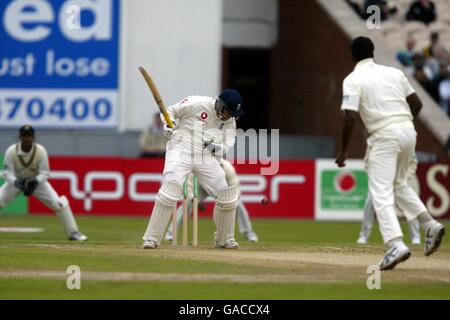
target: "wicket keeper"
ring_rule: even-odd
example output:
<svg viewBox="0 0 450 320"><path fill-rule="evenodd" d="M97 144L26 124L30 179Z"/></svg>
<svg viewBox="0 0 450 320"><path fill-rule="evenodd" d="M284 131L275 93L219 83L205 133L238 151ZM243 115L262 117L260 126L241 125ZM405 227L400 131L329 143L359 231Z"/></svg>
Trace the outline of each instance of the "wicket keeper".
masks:
<svg viewBox="0 0 450 320"><path fill-rule="evenodd" d="M82 241L87 240L87 237L80 232L66 197L58 195L47 180L50 173L49 162L46 149L41 145L35 142L35 129L29 125L23 125L19 131L19 142L10 146L6 151L2 175L6 181L0 188L0 209L4 207L17 196L22 193L26 196L34 196L51 209L55 211L61 222L65 232L69 240Z"/></svg>

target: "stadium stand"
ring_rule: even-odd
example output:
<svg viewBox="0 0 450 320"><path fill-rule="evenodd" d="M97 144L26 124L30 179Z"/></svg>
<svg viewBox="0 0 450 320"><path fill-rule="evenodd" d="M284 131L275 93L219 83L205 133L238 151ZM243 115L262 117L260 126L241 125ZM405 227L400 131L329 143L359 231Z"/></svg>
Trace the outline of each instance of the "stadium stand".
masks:
<svg viewBox="0 0 450 320"><path fill-rule="evenodd" d="M411 23L407 22L404 18L407 7L412 1L403 1L398 14L391 17L382 24L380 29L374 29L368 28L366 20L361 19L361 13L355 10L355 4L364 4L364 0L358 1L352 0L352 6L349 5L349 0L336 1L316 0L317 2L334 22L346 35L350 39L361 35L370 37L374 41L376 48L377 61L380 63L393 66L398 68L402 68L402 64L398 61L396 56L399 49L400 51L407 39L404 29L406 25L424 30L423 26L418 26L416 22ZM417 126L421 127L427 131L421 131L425 134L430 134L434 140L444 147L450 135L450 120L440 106L426 91L412 75L407 75L409 79L422 99L424 106L417 122ZM398 39L403 39L398 44L398 48L394 48L385 34L392 33L397 35ZM445 23L449 23L443 18L447 15L439 14L438 22ZM405 38L399 38L401 34L405 34ZM415 33L413 37L418 37ZM440 10L441 5L437 6Z"/></svg>
<svg viewBox="0 0 450 320"><path fill-rule="evenodd" d="M383 12L381 22L381 33L385 37L390 48L396 52L396 56L410 76L414 76L436 102L442 107L443 111L450 115L448 108L448 98L445 90L450 76L450 0L424 0L420 1L414 0L397 0L393 1L379 0L345 0L364 20L371 13L367 13L368 5L378 5ZM414 16L411 9L421 6L421 2L425 3L436 18L428 24L417 20L411 20Z"/></svg>

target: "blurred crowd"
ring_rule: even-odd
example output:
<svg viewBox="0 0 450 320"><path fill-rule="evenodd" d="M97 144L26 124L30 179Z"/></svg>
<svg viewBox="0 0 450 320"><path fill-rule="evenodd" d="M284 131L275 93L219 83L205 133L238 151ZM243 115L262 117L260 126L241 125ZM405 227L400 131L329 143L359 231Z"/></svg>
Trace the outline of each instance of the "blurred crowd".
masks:
<svg viewBox="0 0 450 320"><path fill-rule="evenodd" d="M381 25L382 31L391 47L397 52L397 58L403 65L407 73L414 76L431 96L450 117L450 0L363 0L346 0L358 14L361 18L366 19L373 14L373 10L368 10L372 6L377 6L380 10Z"/></svg>
<svg viewBox="0 0 450 320"><path fill-rule="evenodd" d="M398 60L405 66L407 72L415 77L432 97L435 101L439 103L445 112L450 116L450 79L449 74L450 56L448 51L442 45L440 40L439 33L433 32L430 37L430 44L422 49L417 49L416 42L413 35L410 33L405 41L405 49L400 50L397 55Z"/></svg>

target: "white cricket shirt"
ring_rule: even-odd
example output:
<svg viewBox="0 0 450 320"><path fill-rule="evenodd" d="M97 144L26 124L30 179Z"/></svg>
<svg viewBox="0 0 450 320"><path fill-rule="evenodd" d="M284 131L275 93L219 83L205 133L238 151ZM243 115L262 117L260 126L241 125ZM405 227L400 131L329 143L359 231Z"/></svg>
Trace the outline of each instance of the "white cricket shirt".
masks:
<svg viewBox="0 0 450 320"><path fill-rule="evenodd" d="M347 76L343 83L343 100L341 109L359 112L364 123L369 133L372 133L393 123L408 122L412 122L413 118L410 108L406 100L407 97L415 92L415 91L402 71L395 68L376 64L372 58L360 61L355 67L354 71Z"/></svg>
<svg viewBox="0 0 450 320"><path fill-rule="evenodd" d="M169 148L174 147L180 147L190 153L200 153L205 152L204 143L209 142L222 145L222 150L224 154L234 145L236 137L236 123L234 118L224 121L219 118L214 107L216 98L201 96L189 96L178 103L167 108L170 118L176 122L176 125L168 145ZM162 116L162 120L165 124L166 122ZM208 154L211 152L205 150Z"/></svg>
<svg viewBox="0 0 450 320"><path fill-rule="evenodd" d="M50 172L48 156L46 149L41 144L33 143L32 149L27 153L23 151L19 142L10 146L7 150L5 156L3 170L3 176L9 183L13 184L16 178L23 179L36 178L40 183L47 180Z"/></svg>

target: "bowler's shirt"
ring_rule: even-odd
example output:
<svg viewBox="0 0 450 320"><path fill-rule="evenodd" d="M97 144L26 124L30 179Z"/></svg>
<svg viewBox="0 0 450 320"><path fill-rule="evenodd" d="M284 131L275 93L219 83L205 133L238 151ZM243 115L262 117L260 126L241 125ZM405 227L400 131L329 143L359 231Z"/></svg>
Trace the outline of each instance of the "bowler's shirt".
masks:
<svg viewBox="0 0 450 320"><path fill-rule="evenodd" d="M354 71L347 76L343 83L343 100L341 109L359 112L364 123L369 133L372 133L385 127L393 123L412 122L413 118L410 108L406 100L406 98L415 92L415 91L402 71L395 68L376 64L373 59L366 59L359 62L355 67Z"/></svg>

